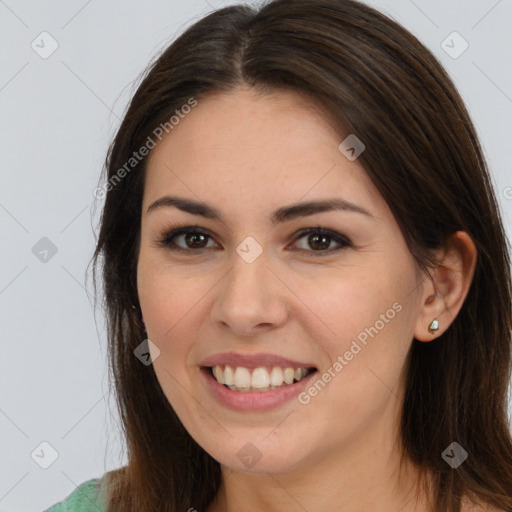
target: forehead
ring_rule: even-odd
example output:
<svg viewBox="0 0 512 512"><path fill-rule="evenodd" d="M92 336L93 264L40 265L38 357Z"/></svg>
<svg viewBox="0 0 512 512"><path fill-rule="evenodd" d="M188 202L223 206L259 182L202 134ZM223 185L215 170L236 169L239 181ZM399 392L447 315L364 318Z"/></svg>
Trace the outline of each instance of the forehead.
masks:
<svg viewBox="0 0 512 512"><path fill-rule="evenodd" d="M383 201L358 161L350 161L337 149L345 135L324 109L304 95L290 91L281 91L263 95L249 89L239 89L234 91L213 94L197 100L197 105L181 118L178 124L153 149L148 159L145 190L145 205L166 193L181 194L186 197L200 199L216 197L219 203L239 208L272 208L297 201L304 197L310 200L338 195L354 202L366 202L375 210Z"/></svg>
<svg viewBox="0 0 512 512"><path fill-rule="evenodd" d="M280 147L284 150L305 153L315 149L318 144L334 144L341 138L341 131L335 128L334 120L321 105L315 103L305 95L294 91L276 91L264 94L248 88L241 88L228 92L215 92L197 100L197 105L186 114L182 114L179 119L174 117L175 125L152 152L150 159L156 158L168 148L185 143L190 150L202 150L235 151L241 155L247 154L257 146L262 148L273 149ZM274 159L279 154L273 153Z"/></svg>

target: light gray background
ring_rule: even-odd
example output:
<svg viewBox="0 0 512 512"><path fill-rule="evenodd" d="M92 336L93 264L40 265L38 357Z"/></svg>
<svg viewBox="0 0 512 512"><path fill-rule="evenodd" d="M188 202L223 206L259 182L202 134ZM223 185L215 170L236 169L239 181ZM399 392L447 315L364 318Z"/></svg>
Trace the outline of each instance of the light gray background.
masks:
<svg viewBox="0 0 512 512"><path fill-rule="evenodd" d="M221 0L155 0L148 2L83 0L34 2L0 0L0 115L2 119L0 213L2 232L2 262L0 270L1 351L0 364L0 512L38 512L66 497L80 483L124 464L113 397L108 394L105 330L102 315L93 316L91 280L86 284L85 270L93 251L101 203L93 195L107 148L138 77L153 56L192 23L213 9L235 3ZM512 97L511 34L512 0L453 0L449 1L377 0L368 2L395 18L429 47L447 68L468 106L480 136L492 173L509 236L511 231L512 203L512 182L510 164ZM455 30L470 44L468 50L454 60L440 45ZM43 262L31 250L45 236L57 247L57 253ZM31 46L34 40L40 52L50 48L50 40L39 34L45 30L59 43L56 52L44 59ZM40 443L49 442L59 457L45 470L37 462L50 461L51 452ZM460 42L448 40L453 52L460 48Z"/></svg>

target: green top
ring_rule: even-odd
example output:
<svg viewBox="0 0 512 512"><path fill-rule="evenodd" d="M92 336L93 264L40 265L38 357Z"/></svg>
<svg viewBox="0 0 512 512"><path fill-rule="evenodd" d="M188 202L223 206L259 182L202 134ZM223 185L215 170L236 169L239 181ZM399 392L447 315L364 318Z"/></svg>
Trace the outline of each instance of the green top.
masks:
<svg viewBox="0 0 512 512"><path fill-rule="evenodd" d="M101 478L96 478L87 481L81 484L66 498L62 501L52 506L43 512L107 512L106 504L100 488Z"/></svg>

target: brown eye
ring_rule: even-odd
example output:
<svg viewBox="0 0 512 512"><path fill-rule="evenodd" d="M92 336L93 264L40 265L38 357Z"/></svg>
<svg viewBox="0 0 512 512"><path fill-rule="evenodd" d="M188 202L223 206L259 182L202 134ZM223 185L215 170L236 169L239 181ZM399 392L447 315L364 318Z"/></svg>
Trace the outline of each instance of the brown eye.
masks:
<svg viewBox="0 0 512 512"><path fill-rule="evenodd" d="M310 246L316 250L316 249L320 250L324 250L328 249L331 242L330 238L328 236L316 234L310 234L307 239Z"/></svg>
<svg viewBox="0 0 512 512"><path fill-rule="evenodd" d="M191 226L186 226L170 230L157 241L157 246L166 248L171 251L198 252L204 249L218 248L219 247L208 232ZM300 240L304 239L303 247L298 248L300 251L308 253L313 256L325 256L352 246L351 240L336 232L319 227L303 230L295 239L295 245ZM207 245L211 241L214 245Z"/></svg>
<svg viewBox="0 0 512 512"><path fill-rule="evenodd" d="M300 247L299 249L310 253L315 256L319 256L332 253L348 247L352 246L351 242L345 237L335 232L318 227L305 230L296 238L296 242L305 238L305 243L306 247ZM330 245L335 243L339 246L334 248Z"/></svg>
<svg viewBox="0 0 512 512"><path fill-rule="evenodd" d="M184 228L176 229L169 232L159 241L159 245L167 248L170 250L197 250L209 248L207 243L211 239L210 235L203 231L193 228L188 228Z"/></svg>
<svg viewBox="0 0 512 512"><path fill-rule="evenodd" d="M203 248L206 246L205 242L208 236L201 233L193 232L183 234L185 243L188 247L195 248Z"/></svg>

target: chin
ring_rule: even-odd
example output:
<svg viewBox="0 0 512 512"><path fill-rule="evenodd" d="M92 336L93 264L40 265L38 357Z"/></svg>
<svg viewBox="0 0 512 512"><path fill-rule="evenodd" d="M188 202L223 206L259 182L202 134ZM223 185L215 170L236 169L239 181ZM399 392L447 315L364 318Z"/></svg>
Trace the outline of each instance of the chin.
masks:
<svg viewBox="0 0 512 512"><path fill-rule="evenodd" d="M238 442L232 441L229 446L217 447L212 450L207 450L210 455L214 458L222 465L232 470L255 474L280 473L284 473L295 470L305 464L304 455L304 448L299 449L300 443L298 443L296 448L290 447L284 450L282 444L278 439L275 446L268 439L263 441L260 437L260 441L256 440L253 442L245 440Z"/></svg>

